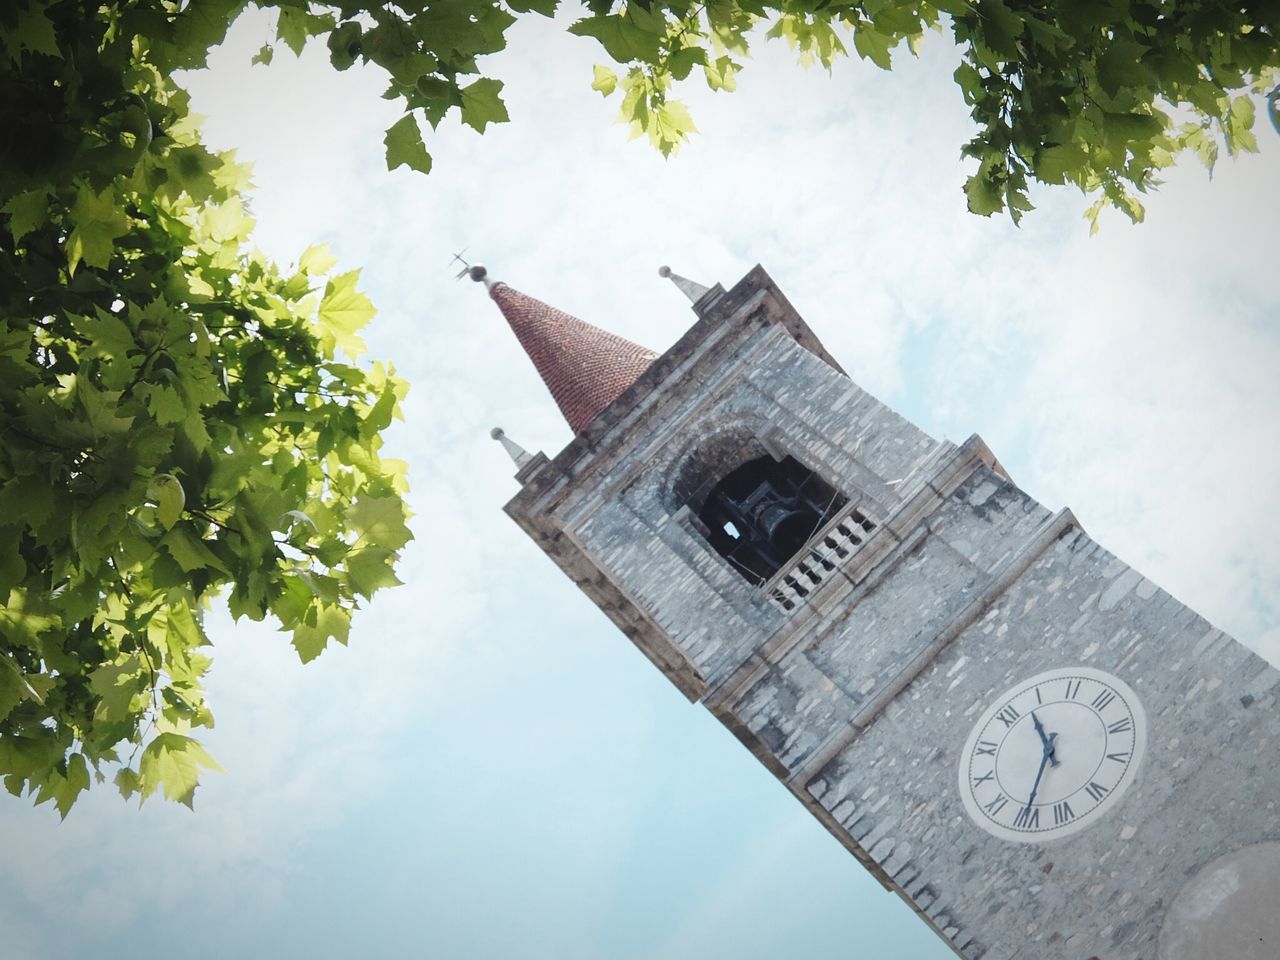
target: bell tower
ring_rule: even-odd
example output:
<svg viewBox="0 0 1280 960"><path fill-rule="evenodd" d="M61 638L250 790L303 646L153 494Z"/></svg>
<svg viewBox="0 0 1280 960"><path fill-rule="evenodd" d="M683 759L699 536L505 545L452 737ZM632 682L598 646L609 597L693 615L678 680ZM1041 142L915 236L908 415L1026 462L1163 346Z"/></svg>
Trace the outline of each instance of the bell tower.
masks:
<svg viewBox="0 0 1280 960"><path fill-rule="evenodd" d="M505 510L674 685L712 712L880 882L906 900L959 956L973 960L1273 960L1280 955L1280 673L1096 544L1068 510L1049 511L1017 487L977 435L960 446L930 437L852 382L760 266L725 292L665 272L692 300L697 322L660 356L491 280L475 266L577 435L555 458L527 453L495 430L517 464L520 488Z"/></svg>

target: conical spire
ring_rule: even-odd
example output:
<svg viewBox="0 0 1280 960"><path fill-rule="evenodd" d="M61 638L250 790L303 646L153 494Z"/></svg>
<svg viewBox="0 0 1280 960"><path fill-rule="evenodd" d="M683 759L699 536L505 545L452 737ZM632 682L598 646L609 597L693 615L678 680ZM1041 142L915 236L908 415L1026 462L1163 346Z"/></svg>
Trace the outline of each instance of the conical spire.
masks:
<svg viewBox="0 0 1280 960"><path fill-rule="evenodd" d="M633 383L656 358L657 354L628 340L589 324L524 294L502 282L489 280L483 268L476 265L469 273L474 280L483 281L547 386L573 431L578 434L610 403Z"/></svg>

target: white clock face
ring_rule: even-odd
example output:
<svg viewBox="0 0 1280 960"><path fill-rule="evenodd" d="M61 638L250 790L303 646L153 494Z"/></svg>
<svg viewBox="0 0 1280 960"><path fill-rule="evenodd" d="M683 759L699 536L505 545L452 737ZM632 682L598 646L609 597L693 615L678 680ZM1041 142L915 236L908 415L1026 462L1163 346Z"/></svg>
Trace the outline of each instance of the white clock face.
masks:
<svg viewBox="0 0 1280 960"><path fill-rule="evenodd" d="M1129 786L1140 763L1146 740L1145 714L1133 690L1121 680L1102 671L1085 668L1063 668L1030 677L996 698L980 717L969 736L959 764L959 786L966 811L977 824L995 836L1014 841L1037 842L1066 836L1098 821Z"/></svg>

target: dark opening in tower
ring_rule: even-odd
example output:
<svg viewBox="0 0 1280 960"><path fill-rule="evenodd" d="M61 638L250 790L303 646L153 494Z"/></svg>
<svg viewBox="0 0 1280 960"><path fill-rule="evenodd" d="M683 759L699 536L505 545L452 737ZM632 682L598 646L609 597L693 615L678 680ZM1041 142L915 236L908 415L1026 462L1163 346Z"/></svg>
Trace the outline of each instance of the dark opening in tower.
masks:
<svg viewBox="0 0 1280 960"><path fill-rule="evenodd" d="M762 456L743 465L719 481L707 497L698 515L708 530L709 543L744 577L756 585L766 581L799 552L820 528L835 516L849 500L789 455L779 462L770 456Z"/></svg>

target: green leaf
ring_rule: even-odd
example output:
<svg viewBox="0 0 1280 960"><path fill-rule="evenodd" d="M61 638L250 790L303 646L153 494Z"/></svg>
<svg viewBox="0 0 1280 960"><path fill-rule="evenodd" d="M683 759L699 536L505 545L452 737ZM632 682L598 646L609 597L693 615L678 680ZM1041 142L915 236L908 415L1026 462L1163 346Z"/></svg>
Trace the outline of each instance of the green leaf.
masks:
<svg viewBox="0 0 1280 960"><path fill-rule="evenodd" d="M660 38L656 33L640 28L628 17L615 14L606 14L580 20L569 27L569 32L579 36L592 37L599 41L611 58L620 63L635 61L654 63L660 58Z"/></svg>
<svg viewBox="0 0 1280 960"><path fill-rule="evenodd" d="M1020 16L1009 8L1003 0L978 0L977 9L986 43L1001 59L1012 60L1018 57L1019 53L1017 41L1023 30L1023 22Z"/></svg>
<svg viewBox="0 0 1280 960"><path fill-rule="evenodd" d="M282 6L278 12L277 36L282 41L297 55L301 55L307 39L306 19L307 15L305 11Z"/></svg>
<svg viewBox="0 0 1280 960"><path fill-rule="evenodd" d="M298 266L301 271L310 275L319 275L327 273L337 262L337 258L331 254L327 243L312 244L304 251L299 260Z"/></svg>
<svg viewBox="0 0 1280 960"><path fill-rule="evenodd" d="M323 575L310 570L300 570L297 574L298 580L305 585L312 596L330 603L337 603L340 598L339 583L335 578Z"/></svg>
<svg viewBox="0 0 1280 960"><path fill-rule="evenodd" d="M375 316L375 310L369 298L355 288L361 271L357 269L332 278L328 282L317 316L321 342L328 355L332 355L335 347L343 350L348 356L355 357L366 351L366 344L356 333Z"/></svg>
<svg viewBox="0 0 1280 960"><path fill-rule="evenodd" d="M686 105L680 101L668 100L651 113L650 138L665 157L677 151L680 144L688 139L688 134L698 132Z"/></svg>
<svg viewBox="0 0 1280 960"><path fill-rule="evenodd" d="M1126 145L1134 141L1146 140L1163 132L1164 127L1158 116L1141 113L1105 113L1104 118L1104 132L1106 137L1113 138Z"/></svg>
<svg viewBox="0 0 1280 960"><path fill-rule="evenodd" d="M128 218L118 204L114 187L108 186L100 192L95 192L86 184L81 184L77 190L76 198L71 211L71 218L75 225L67 240L67 258L69 271L73 274L81 259L89 266L103 268L107 267L114 249L114 241L129 230Z"/></svg>
<svg viewBox="0 0 1280 960"><path fill-rule="evenodd" d="M1233 98L1224 123L1224 131L1230 155L1235 156L1242 152L1258 152L1257 140L1252 130L1255 118L1255 109L1251 98L1247 95Z"/></svg>
<svg viewBox="0 0 1280 960"><path fill-rule="evenodd" d="M460 89L462 121L482 134L489 123L508 122L509 116L506 107L500 96L503 85L502 81L489 78L481 78Z"/></svg>
<svg viewBox="0 0 1280 960"><path fill-rule="evenodd" d="M49 792L62 819L65 819L79 794L89 788L89 774L85 757L80 753L75 753L68 759L66 776L54 772L48 783ZM47 799L43 792L37 802Z"/></svg>
<svg viewBox="0 0 1280 960"><path fill-rule="evenodd" d="M362 28L358 22L351 20L341 24L330 33L327 41L332 65L340 71L348 69L362 54Z"/></svg>
<svg viewBox="0 0 1280 960"><path fill-rule="evenodd" d="M1004 205L1003 192L1000 186L992 181L988 175L981 171L967 179L964 187L969 211L980 216L989 216L1002 210Z"/></svg>
<svg viewBox="0 0 1280 960"><path fill-rule="evenodd" d="M126 720L131 714L131 701L143 689L142 660L136 653L118 662L100 665L90 675L90 688L100 698L94 713L95 719L113 721Z"/></svg>
<svg viewBox="0 0 1280 960"><path fill-rule="evenodd" d="M529 12L534 12L546 17L552 17L558 5L559 0L507 0L507 6L512 10L518 13Z"/></svg>
<svg viewBox="0 0 1280 960"><path fill-rule="evenodd" d="M166 530L172 528L179 518L185 506L185 493L181 484L174 475L161 473L152 478L148 487L148 496L155 500L157 505L157 519Z"/></svg>
<svg viewBox="0 0 1280 960"><path fill-rule="evenodd" d="M257 64L268 65L272 62L273 56L273 47L269 44L264 44L251 60L251 65Z"/></svg>
<svg viewBox="0 0 1280 960"><path fill-rule="evenodd" d="M361 534L360 540L367 544L390 548L396 550L404 546L413 536L406 526L405 506L398 496L388 494L380 496L365 495L359 498L348 512L348 523Z"/></svg>
<svg viewBox="0 0 1280 960"><path fill-rule="evenodd" d="M15 65L21 62L21 51L39 53L62 58L53 24L42 7L30 2L25 9L16 10L16 24L14 28L3 27L3 39L11 59Z"/></svg>
<svg viewBox="0 0 1280 960"><path fill-rule="evenodd" d="M736 88L736 74L738 66L728 55L717 58L713 63L704 64L704 72L708 85L712 90L719 91L733 92Z"/></svg>
<svg viewBox="0 0 1280 960"><path fill-rule="evenodd" d="M142 789L142 783L140 775L129 767L122 767L117 772L113 780L123 799L127 800L135 794L140 794Z"/></svg>
<svg viewBox="0 0 1280 960"><path fill-rule="evenodd" d="M0 211L9 215L9 231L15 243L19 242L22 238L48 221L48 208L49 194L45 188L38 188L15 195L2 207Z"/></svg>
<svg viewBox="0 0 1280 960"><path fill-rule="evenodd" d="M277 36L290 47L296 55L301 55L309 36L316 35L334 28L334 19L328 15L317 16L306 12L305 5L301 9L284 6L279 7L279 19L277 27Z"/></svg>
<svg viewBox="0 0 1280 960"><path fill-rule="evenodd" d="M705 65L707 61L706 50L699 46L685 46L673 51L668 58L668 68L675 80L683 80L687 78L695 65Z"/></svg>
<svg viewBox="0 0 1280 960"><path fill-rule="evenodd" d="M302 524L309 529L311 534L318 533L318 526L313 519L303 511L295 509L284 512L280 519L278 527L281 531L291 533L298 524Z"/></svg>
<svg viewBox="0 0 1280 960"><path fill-rule="evenodd" d="M21 679L21 670L6 656L0 653L0 724L6 719L12 711L25 697L26 692Z"/></svg>
<svg viewBox="0 0 1280 960"><path fill-rule="evenodd" d="M124 362L130 354L140 352L132 330L119 316L96 307L92 316L72 314L69 318L76 332L87 341L83 355L94 357L106 358Z"/></svg>
<svg viewBox="0 0 1280 960"><path fill-rule="evenodd" d="M100 440L126 432L133 425L134 416L120 416L118 402L123 392L98 390L88 379L79 379L77 383L76 395L84 412L90 429L94 437Z"/></svg>
<svg viewBox="0 0 1280 960"><path fill-rule="evenodd" d="M144 800L160 788L167 798L192 808L194 794L201 770L223 772L221 767L195 739L172 732L165 732L159 734L143 751L139 767L138 787Z"/></svg>
<svg viewBox="0 0 1280 960"><path fill-rule="evenodd" d="M214 195L219 187L214 175L224 163L201 145L170 148L165 167L168 179L164 186L165 191L175 198L184 191L194 200L204 200Z"/></svg>
<svg viewBox="0 0 1280 960"><path fill-rule="evenodd" d="M961 63L954 72L953 78L962 91L966 105L972 106L980 101L986 95L981 74L974 66L966 61Z"/></svg>
<svg viewBox="0 0 1280 960"><path fill-rule="evenodd" d="M21 554L22 526L10 526L0 530L0 597L8 598L11 590L20 585L27 576L28 570L27 561ZM0 667L0 674L5 672Z"/></svg>
<svg viewBox="0 0 1280 960"><path fill-rule="evenodd" d="M1068 181L1078 182L1082 171L1088 160L1088 154L1080 143L1072 142L1046 148L1037 156L1034 168L1035 176L1043 182L1053 184L1062 184Z"/></svg>
<svg viewBox="0 0 1280 960"><path fill-rule="evenodd" d="M1123 87L1144 87L1150 83L1153 77L1151 70L1142 63L1142 57L1150 52L1150 48L1123 37L1115 37L1098 60L1097 67L1098 82L1109 96L1115 97Z"/></svg>
<svg viewBox="0 0 1280 960"><path fill-rule="evenodd" d="M185 524L175 526L162 538L161 543L186 574L208 568L230 575L230 571L220 559L213 553L205 542L190 532Z"/></svg>
<svg viewBox="0 0 1280 960"><path fill-rule="evenodd" d="M415 83L415 89L420 95L429 100L448 101L451 106L456 89L456 84L441 77L426 75L419 77Z"/></svg>
<svg viewBox="0 0 1280 960"><path fill-rule="evenodd" d="M384 140L388 170L393 170L402 165L425 174L431 172L432 160L426 150L417 121L412 113L405 115L387 130Z"/></svg>
<svg viewBox="0 0 1280 960"><path fill-rule="evenodd" d="M893 37L882 33L871 27L859 23L854 32L854 47L861 58L871 60L875 65L885 70L890 70L892 65L891 56L891 50L896 42Z"/></svg>
<svg viewBox="0 0 1280 960"><path fill-rule="evenodd" d="M165 425L180 423L188 417L188 409L180 394L169 385L161 385L149 385L146 394L146 401L148 409L158 424Z"/></svg>
<svg viewBox="0 0 1280 960"><path fill-rule="evenodd" d="M394 573L395 552L391 548L371 546L350 552L345 562L349 580L353 592L370 599L376 591L383 588L399 585L401 582Z"/></svg>
<svg viewBox="0 0 1280 960"><path fill-rule="evenodd" d="M606 97L613 93L616 88L618 80L616 73L609 68L596 64L593 68L594 78L590 88L599 92Z"/></svg>
<svg viewBox="0 0 1280 960"><path fill-rule="evenodd" d="M292 643L298 653L300 659L304 664L310 662L320 655L326 647L330 638L336 639L343 644L347 643L350 624L350 611L336 604L325 603L317 601L312 607L302 622L294 629Z"/></svg>

